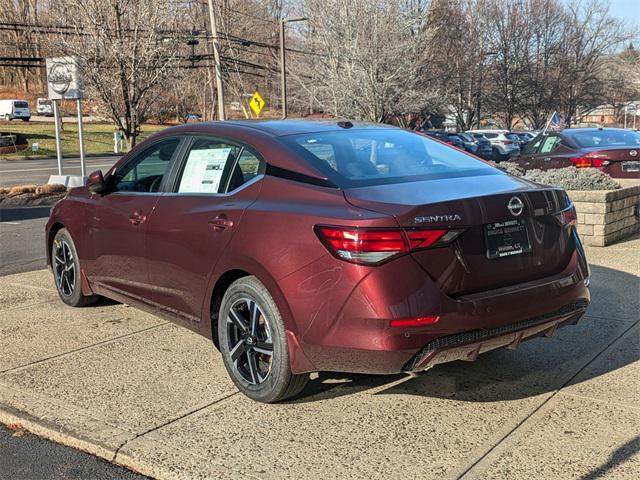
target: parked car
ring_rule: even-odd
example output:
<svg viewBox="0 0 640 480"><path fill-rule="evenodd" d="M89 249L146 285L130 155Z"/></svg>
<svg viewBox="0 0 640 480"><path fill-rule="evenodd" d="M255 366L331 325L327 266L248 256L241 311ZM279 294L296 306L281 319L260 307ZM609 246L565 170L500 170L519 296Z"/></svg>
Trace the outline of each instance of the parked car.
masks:
<svg viewBox="0 0 640 480"><path fill-rule="evenodd" d="M445 131L441 130L429 130L423 129L419 132L428 136L450 145L454 145L454 141L448 137Z"/></svg>
<svg viewBox="0 0 640 480"><path fill-rule="evenodd" d="M519 142L521 150L524 146L525 146L532 140L536 137L535 136L529 132L511 132L514 134L519 138Z"/></svg>
<svg viewBox="0 0 640 480"><path fill-rule="evenodd" d="M520 153L519 138L514 134L506 130L470 130L466 133L476 133L481 134L487 138L491 143L495 161L503 161L507 160L514 155Z"/></svg>
<svg viewBox="0 0 640 480"><path fill-rule="evenodd" d="M36 112L39 114L37 115L50 116L54 115L52 101L46 98L37 98Z"/></svg>
<svg viewBox="0 0 640 480"><path fill-rule="evenodd" d="M557 132L549 132L540 135L525 148L519 157L513 158L519 165L526 169L540 169L544 170L572 166L580 168L587 167L597 168L615 178L640 178L640 133L629 130L617 128L572 128Z"/></svg>
<svg viewBox="0 0 640 480"><path fill-rule="evenodd" d="M289 120L256 122L240 121L194 123L166 129L136 146L103 175L101 171L91 173L86 187L74 188L53 209L46 227L47 256L61 300L71 306L90 305L99 295L130 304L172 320L211 339L220 350L225 367L238 389L254 400L271 402L294 396L303 389L312 371L337 371L382 374L422 371L436 364L459 359L475 360L479 353L502 347L516 348L523 339L552 335L558 327L579 321L589 302L589 269L575 228L576 212L563 189L538 185L509 175L465 153L419 134L384 125L328 121Z"/></svg>
<svg viewBox="0 0 640 480"><path fill-rule="evenodd" d="M0 100L0 117L6 121L9 121L15 119L20 119L26 122L30 121L31 114L29 108L28 102L24 100Z"/></svg>
<svg viewBox="0 0 640 480"><path fill-rule="evenodd" d="M463 139L465 150L476 155L477 156L486 160L493 160L494 157L492 147L490 142L487 138L480 134L462 133L457 134Z"/></svg>

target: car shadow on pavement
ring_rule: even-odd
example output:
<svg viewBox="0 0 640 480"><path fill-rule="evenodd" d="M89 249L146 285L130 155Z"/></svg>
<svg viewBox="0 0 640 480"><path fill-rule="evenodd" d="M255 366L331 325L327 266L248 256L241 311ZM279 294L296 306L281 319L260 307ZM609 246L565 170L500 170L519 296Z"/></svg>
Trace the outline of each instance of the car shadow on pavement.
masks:
<svg viewBox="0 0 640 480"><path fill-rule="evenodd" d="M570 383L581 383L624 367L640 359L640 349L630 343L617 345L615 351L602 352L639 321L640 280L638 276L609 268L593 265L592 270L591 294L592 302L585 316L577 325L561 328L553 338L536 338L523 343L517 350L502 349L483 354L474 362L459 361L440 365L415 376L403 374L386 376L334 373L321 373L317 379L313 379L302 394L292 402L311 402L376 389L375 395L406 394L459 401L486 402L521 399L557 390Z"/></svg>
<svg viewBox="0 0 640 480"><path fill-rule="evenodd" d="M609 473L617 467L623 464L629 459L640 452L640 436L636 436L636 437L618 448L612 453L606 463L594 469L587 474L580 478L580 480L595 480L607 477Z"/></svg>

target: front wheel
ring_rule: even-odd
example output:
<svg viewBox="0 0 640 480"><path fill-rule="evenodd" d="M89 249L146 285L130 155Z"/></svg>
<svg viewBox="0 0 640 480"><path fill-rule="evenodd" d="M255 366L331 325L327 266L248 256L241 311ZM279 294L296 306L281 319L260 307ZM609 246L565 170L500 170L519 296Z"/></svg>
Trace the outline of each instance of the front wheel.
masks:
<svg viewBox="0 0 640 480"><path fill-rule="evenodd" d="M70 233L64 228L58 231L55 236L51 246L51 263L57 291L62 301L66 304L75 307L87 306L95 302L98 297L94 295L89 296L85 296L82 292L80 276L80 267L77 252Z"/></svg>
<svg viewBox="0 0 640 480"><path fill-rule="evenodd" d="M309 379L308 374L295 375L291 371L285 328L280 313L273 299L264 285L256 277L250 276L235 281L227 290L222 301L218 323L220 348L225 366L233 382L242 393L254 400L267 403L275 402L295 396L303 390Z"/></svg>

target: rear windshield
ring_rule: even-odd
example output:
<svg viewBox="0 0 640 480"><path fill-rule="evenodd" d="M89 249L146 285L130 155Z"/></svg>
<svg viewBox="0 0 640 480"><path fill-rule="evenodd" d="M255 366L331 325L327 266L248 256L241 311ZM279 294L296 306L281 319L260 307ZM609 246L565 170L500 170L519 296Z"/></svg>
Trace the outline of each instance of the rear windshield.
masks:
<svg viewBox="0 0 640 480"><path fill-rule="evenodd" d="M606 130L592 131L570 132L566 130L563 133L567 134L570 138L574 140L578 146L583 148L598 147L610 147L623 146L635 147L640 146L640 134L636 132L621 130Z"/></svg>
<svg viewBox="0 0 640 480"><path fill-rule="evenodd" d="M519 141L520 139L517 134L508 133L510 134L505 134L505 137L510 140L515 141Z"/></svg>
<svg viewBox="0 0 640 480"><path fill-rule="evenodd" d="M360 129L286 136L282 140L341 187L352 187L391 183L397 183L432 179L484 175L502 174L500 171L456 149L447 146L421 135L398 129Z"/></svg>
<svg viewBox="0 0 640 480"><path fill-rule="evenodd" d="M17 101L18 102L14 102L14 107L17 108L28 108L28 104L27 102Z"/></svg>

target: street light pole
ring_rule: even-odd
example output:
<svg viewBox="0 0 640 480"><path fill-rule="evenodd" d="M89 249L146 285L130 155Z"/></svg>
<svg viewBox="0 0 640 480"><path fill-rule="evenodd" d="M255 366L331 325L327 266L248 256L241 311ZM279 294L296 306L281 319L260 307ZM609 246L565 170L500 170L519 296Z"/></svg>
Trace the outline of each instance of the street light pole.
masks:
<svg viewBox="0 0 640 480"><path fill-rule="evenodd" d="M224 101L224 97L222 77L220 57L219 48L218 37L215 14L213 4L213 0L208 0L209 13L211 26L213 48L215 68L216 84L218 104L218 114L219 120L225 120Z"/></svg>
<svg viewBox="0 0 640 480"><path fill-rule="evenodd" d="M297 18L295 19L281 19L280 24L280 58L281 80L281 94L282 116L283 119L287 118L288 111L287 108L286 79L286 66L285 43L285 24L304 21L308 18Z"/></svg>
<svg viewBox="0 0 640 480"><path fill-rule="evenodd" d="M282 118L285 119L288 113L287 108L286 81L286 67L285 44L285 26L286 20L281 19L280 26L280 56L281 78L281 96L282 114Z"/></svg>

